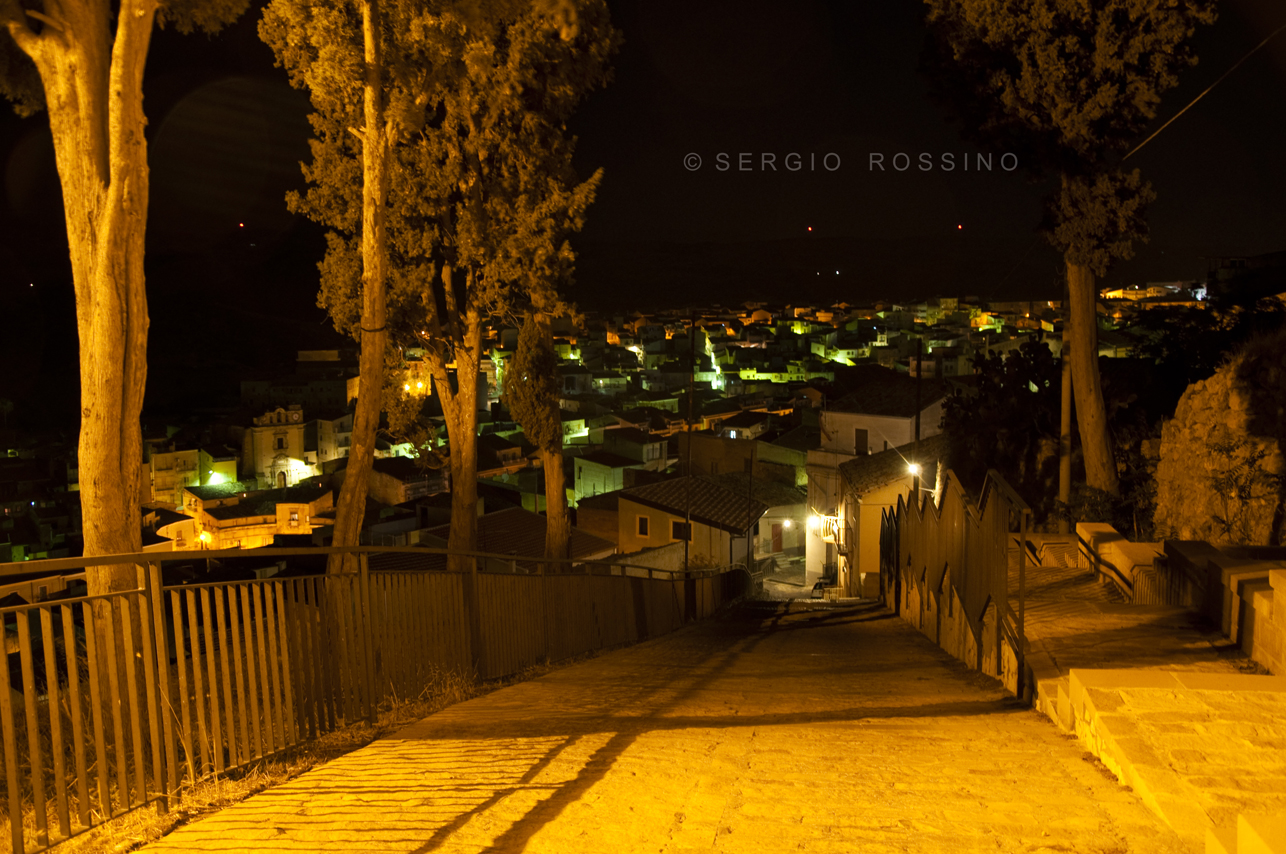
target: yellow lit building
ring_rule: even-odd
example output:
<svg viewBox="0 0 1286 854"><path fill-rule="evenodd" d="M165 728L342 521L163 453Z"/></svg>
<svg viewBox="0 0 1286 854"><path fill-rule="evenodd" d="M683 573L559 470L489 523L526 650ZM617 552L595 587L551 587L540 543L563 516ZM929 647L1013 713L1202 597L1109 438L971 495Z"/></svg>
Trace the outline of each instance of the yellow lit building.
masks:
<svg viewBox="0 0 1286 854"><path fill-rule="evenodd" d="M172 540L174 550L250 549L271 545L277 534L310 534L319 527L333 525L333 492L325 487L307 486L259 491L235 492L236 483L221 486L184 488L182 511L186 518L158 527L158 535Z"/></svg>

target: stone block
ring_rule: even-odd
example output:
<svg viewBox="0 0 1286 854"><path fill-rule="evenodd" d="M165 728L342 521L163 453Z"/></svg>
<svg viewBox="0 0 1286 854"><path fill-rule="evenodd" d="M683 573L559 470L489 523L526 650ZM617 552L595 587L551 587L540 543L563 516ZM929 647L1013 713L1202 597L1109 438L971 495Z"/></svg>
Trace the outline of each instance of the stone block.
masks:
<svg viewBox="0 0 1286 854"><path fill-rule="evenodd" d="M1286 692L1286 676L1269 676L1252 674L1200 672L1173 672L1172 676L1182 687L1194 690L1251 692L1255 691Z"/></svg>
<svg viewBox="0 0 1286 854"><path fill-rule="evenodd" d="M1286 854L1286 816L1250 815L1243 815L1238 816L1237 831L1237 854Z"/></svg>
<svg viewBox="0 0 1286 854"><path fill-rule="evenodd" d="M1212 827L1207 830L1205 854L1237 854L1237 828L1216 828Z"/></svg>
<svg viewBox="0 0 1286 854"><path fill-rule="evenodd" d="M1131 669L1087 669L1075 668L1070 671L1070 683L1073 702L1077 702L1078 693L1091 688L1112 690L1124 688L1143 688L1174 689L1180 685L1176 678L1181 674L1171 671Z"/></svg>

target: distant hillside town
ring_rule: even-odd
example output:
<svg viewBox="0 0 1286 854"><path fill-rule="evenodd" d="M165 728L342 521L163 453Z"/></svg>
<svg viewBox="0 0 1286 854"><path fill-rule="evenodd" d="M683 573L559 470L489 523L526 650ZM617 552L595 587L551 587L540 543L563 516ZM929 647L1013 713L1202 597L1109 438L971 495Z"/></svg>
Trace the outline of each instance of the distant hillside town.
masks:
<svg viewBox="0 0 1286 854"><path fill-rule="evenodd" d="M871 304L703 306L653 313L588 314L554 323L560 375L564 476L580 554L634 555L651 566L674 563L675 546L685 544L696 566L752 561L784 585L844 584L857 589L868 570L853 543L862 532L834 530L842 490L910 489L906 448L920 442L920 461L940 456L944 403L950 396L975 394L975 358L1004 355L1034 342L1062 352L1061 305L1055 301L989 302L971 297L940 298ZM145 419L142 505L146 550L201 551L328 543L349 452L355 402L361 394L355 349L300 350L291 370L242 379L237 408L177 418ZM461 440L477 444L481 551L540 555L544 529L529 520L546 509L540 455L504 406L504 374L518 340L518 329L496 322L486 329L486 353L477 376L480 432L464 439L449 434L434 383L419 351L406 351L403 390L422 397L435 429L431 443L419 448L386 430L379 437L363 529L364 542L380 545L444 545L451 510L448 456ZM0 591L34 602L75 588L78 578L26 579L13 564L34 559L79 556L81 549L75 435L33 436L6 428L0 464L0 561L11 565ZM1099 355L1118 359L1137 355L1143 318L1153 311L1201 309L1232 282L1255 281L1255 271L1281 269L1285 252L1255 259L1220 259L1205 281L1155 283L1100 293Z"/></svg>

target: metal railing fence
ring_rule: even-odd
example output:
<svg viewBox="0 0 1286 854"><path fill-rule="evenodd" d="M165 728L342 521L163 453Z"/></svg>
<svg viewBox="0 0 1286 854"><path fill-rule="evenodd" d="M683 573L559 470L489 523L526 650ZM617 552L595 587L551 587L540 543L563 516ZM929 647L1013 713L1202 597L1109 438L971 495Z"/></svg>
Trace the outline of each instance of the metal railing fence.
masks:
<svg viewBox="0 0 1286 854"><path fill-rule="evenodd" d="M1 608L9 679L0 690L0 707L7 830L0 833L16 852L41 851L142 805L168 810L173 794L201 780L235 771L350 723L375 719L383 702L416 697L441 673L454 671L492 680L529 666L664 634L750 591L751 575L744 567L678 573L612 561L555 561L471 552L471 570L419 569L372 571L367 557L383 553L413 554L426 561L452 552L418 547L352 547L272 550L273 558L357 553L360 571L342 575L309 575L165 585L161 565L202 559L247 558L246 551L165 552L22 563L24 572L131 564L137 572L135 589Z"/></svg>

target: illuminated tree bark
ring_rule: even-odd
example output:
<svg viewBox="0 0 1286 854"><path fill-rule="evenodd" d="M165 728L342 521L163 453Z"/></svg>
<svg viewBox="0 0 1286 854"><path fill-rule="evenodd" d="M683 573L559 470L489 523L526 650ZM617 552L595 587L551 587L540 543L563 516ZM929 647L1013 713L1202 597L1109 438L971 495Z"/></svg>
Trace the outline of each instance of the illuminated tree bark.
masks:
<svg viewBox="0 0 1286 854"><path fill-rule="evenodd" d="M338 500L332 542L333 546L356 546L359 541L380 419L387 340L387 314L385 212L388 184L388 130L385 119L383 97L381 27L378 0L361 0L365 69L363 96L365 126L362 132L361 291L359 387L349 458ZM355 555L331 555L327 572L355 572L359 563Z"/></svg>
<svg viewBox="0 0 1286 854"><path fill-rule="evenodd" d="M1070 368L1077 420L1086 470L1086 485L1115 494L1118 490L1118 477L1107 420L1098 363L1096 278L1089 267L1068 262L1067 269L1070 299L1069 303L1070 337L1074 344L1071 349Z"/></svg>
<svg viewBox="0 0 1286 854"><path fill-rule="evenodd" d="M0 16L13 43L33 64L39 83L23 78L23 69L7 60L4 90L23 114L35 111L42 99L48 112L63 197L75 297L80 367L81 419L78 459L85 555L91 556L137 552L141 546L140 488L142 445L140 418L146 378L146 344L149 324L143 266L149 187L142 88L143 74L153 26L162 7L154 0L121 0L114 23L109 4L90 0L48 0L41 11L24 9L14 0L0 2ZM198 26L211 31L236 17L246 4L233 2L180 3L166 7L163 14L185 32ZM133 566L95 567L86 574L90 595L135 587L137 582Z"/></svg>

